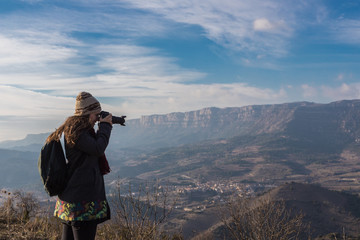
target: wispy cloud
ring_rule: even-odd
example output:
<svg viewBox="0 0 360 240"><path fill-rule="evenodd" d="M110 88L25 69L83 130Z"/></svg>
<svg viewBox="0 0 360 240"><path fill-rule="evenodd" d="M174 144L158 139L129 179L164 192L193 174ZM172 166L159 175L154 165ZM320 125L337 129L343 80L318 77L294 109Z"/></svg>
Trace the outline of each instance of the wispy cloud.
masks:
<svg viewBox="0 0 360 240"><path fill-rule="evenodd" d="M178 111L188 111L213 106L219 107L240 106L255 104L275 103L280 101L284 101L287 97L286 91L283 89L276 91L269 89L263 89L250 86L243 84L193 84L189 85L177 83L152 83L147 87L136 89L136 94L144 96L128 97L118 106L114 105L110 108L115 112L121 109L133 116L136 114L148 115L156 113L161 114ZM136 105L136 109L132 108Z"/></svg>
<svg viewBox="0 0 360 240"><path fill-rule="evenodd" d="M307 84L303 84L301 87L303 92L302 94L304 98L310 98L310 99L318 96L318 92L316 88L311 86Z"/></svg>
<svg viewBox="0 0 360 240"><path fill-rule="evenodd" d="M360 98L360 83L353 83L349 84L345 83L340 84L342 85L336 87L322 86L321 89L323 96L333 100L352 99L356 99Z"/></svg>
<svg viewBox="0 0 360 240"><path fill-rule="evenodd" d="M76 51L62 46L52 45L45 42L35 43L17 38L7 37L0 35L0 67L7 67L15 65L31 64L33 65L46 63L47 62L60 61L73 57ZM41 38L37 39L41 41Z"/></svg>
<svg viewBox="0 0 360 240"><path fill-rule="evenodd" d="M59 43L66 41L66 35L57 32L58 39L46 38L46 34L33 30L16 36L10 37L2 35L0 39L8 47L0 52L4 61L0 61L0 68L4 70L0 74L0 95L6 100L6 104L0 105L0 119L11 119L12 125L16 129L11 136L15 138L22 137L19 133L46 132L55 127L63 121L66 116L72 115L74 106L75 96L80 91L88 91L98 98L112 98L112 102L103 104L103 108L116 113L125 114L132 118L155 113L165 113L177 111L187 111L210 106L227 107L225 106L247 105L253 103L275 102L287 95L281 90L277 92L272 90L252 87L242 83L226 84L193 84L205 77L206 73L181 67L177 63L177 58L162 55L158 49L126 44L91 45L69 38L69 44L63 45ZM97 56L88 67L83 61L74 61L83 58L82 54ZM98 69L98 73L81 76L80 71L89 71L89 67ZM0 139L11 139L4 128L1 134ZM36 36L45 41L35 42ZM70 72L62 72L65 68ZM82 48L91 53L83 52Z"/></svg>
<svg viewBox="0 0 360 240"><path fill-rule="evenodd" d="M331 32L333 36L334 39L343 43L356 44L360 44L360 19L337 19L331 26Z"/></svg>
<svg viewBox="0 0 360 240"><path fill-rule="evenodd" d="M275 56L282 56L287 53L288 41L293 35L294 28L296 27L296 20L294 16L297 10L296 5L287 1L262 1L258 0L248 1L233 1L227 0L219 2L215 0L205 1L193 1L187 0L181 1L161 0L163 1L127 0L121 2L127 2L133 6L159 14L172 21L201 26L204 30L206 36L210 39L217 43L233 50L244 51L251 51L254 55L265 54Z"/></svg>
<svg viewBox="0 0 360 240"><path fill-rule="evenodd" d="M266 31L271 31L275 28L274 24L270 23L270 21L268 19L264 18L259 18L254 21L253 26L255 31L263 31L268 32Z"/></svg>
<svg viewBox="0 0 360 240"><path fill-rule="evenodd" d="M51 80L42 88L48 88L52 91L51 95L15 87L0 85L0 94L8 103L0 105L0 119L5 117L8 121L11 117L11 125L14 130L9 136L5 128L0 135L0 140L23 137L24 132L29 133L48 132L55 128L63 121L65 117L73 114L75 97L79 91L89 91L99 99L111 97L112 101L101 104L103 108L116 114L124 114L130 118L136 118L142 115L161 114L173 112L194 110L212 106L223 107L275 103L283 101L287 98L286 92L282 89L278 91L258 88L239 83L229 84L185 84L181 82L171 82L154 79L150 81L144 81L135 77L131 78L119 75L103 75L96 79L79 79L78 81L63 79L55 84ZM70 95L70 97L54 97L57 95Z"/></svg>
<svg viewBox="0 0 360 240"><path fill-rule="evenodd" d="M8 137L5 123L11 119L14 131L13 137L23 137L24 133L47 131L63 121L64 117L72 114L76 94L80 91L88 91L100 99L104 100L103 107L115 113L126 114L130 118L156 113L166 113L176 111L187 111L211 106L224 107L283 102L297 100L291 94L297 94L307 100L353 98L359 97L359 84L347 84L347 75L339 75L342 85L337 87L330 87L323 85L300 84L300 88L292 83L293 88L283 88L275 84L270 89L269 84L252 84L252 80L245 77L247 84L236 79L226 79L226 83L220 84L225 79L217 79L213 84L205 79L212 73L182 65L177 57L166 52L158 45L149 48L143 43L157 38L166 39L170 33L185 40L187 36L199 35L208 39L222 50L227 50L238 58L237 67L259 68L259 62L264 67L274 70L284 70L271 60L286 57L291 49L292 40L298 35L297 30L310 22L308 17L303 21L304 10L312 9L312 4L302 1L295 4L286 0L218 1L185 0L181 1L165 0L156 1L134 0L98 0L56 1L55 5L45 1L27 0L32 4L31 11L15 10L1 15L0 28L0 95L7 103L0 105L0 140ZM333 30L331 40L358 44L359 23L356 19L339 19L325 29ZM319 5L310 13L318 26L324 26L330 22L328 10ZM265 76L263 82L270 81ZM39 8L33 7L39 4Z"/></svg>
<svg viewBox="0 0 360 240"><path fill-rule="evenodd" d="M81 90L89 91L98 97L108 97L126 99L120 101L120 105L114 104L106 106L111 110L119 111L119 107L127 112L131 118L153 113L164 113L174 111L185 111L210 106L216 106L220 107L259 103L275 102L287 96L282 89L277 92L272 90L253 87L243 83L223 84L193 84L207 75L201 72L182 68L176 63L176 59L157 55L157 49L141 47L133 45L108 45L93 47L94 52L98 55L97 66L101 69L108 69L107 73L98 74L88 77L74 77L70 78L62 75L54 75L37 73L33 74L0 74L0 81L6 89L11 89L12 93L5 96L23 96L13 98L13 103L20 105L24 102L30 103L25 106L40 112L42 103L46 109L49 103L57 106L55 102L47 100L48 94L41 94L36 92L45 92L55 96L75 96ZM19 109L16 113L27 117L29 112L11 105L11 109ZM28 92L32 92L40 98L44 97L43 101L38 101ZM5 106L0 106L0 113L8 112ZM63 111L51 112L53 116L60 116ZM11 88L5 84L16 86Z"/></svg>
<svg viewBox="0 0 360 240"><path fill-rule="evenodd" d="M0 85L0 95L6 100L6 104L1 104L1 116L16 116L36 118L45 118L49 119L53 115L60 115L65 113L63 112L69 112L69 107L73 105L73 99L71 98L51 96L46 94L41 93L15 87L9 86Z"/></svg>
<svg viewBox="0 0 360 240"><path fill-rule="evenodd" d="M308 101L323 102L328 102L341 100L348 99L348 100L353 99L360 99L360 83L354 82L356 83L344 83L344 82L339 85L334 86L322 85L318 86L318 85L303 84L301 87L301 92L303 99Z"/></svg>

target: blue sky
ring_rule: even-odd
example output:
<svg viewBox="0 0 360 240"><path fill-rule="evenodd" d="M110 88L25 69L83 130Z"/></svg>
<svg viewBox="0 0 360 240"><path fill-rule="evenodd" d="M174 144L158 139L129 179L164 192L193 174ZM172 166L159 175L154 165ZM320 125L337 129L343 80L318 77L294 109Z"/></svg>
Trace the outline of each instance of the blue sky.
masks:
<svg viewBox="0 0 360 240"><path fill-rule="evenodd" d="M75 97L79 91L88 91L101 101L103 108L117 115L127 115L129 119L138 118L144 115L191 111L209 107L227 107L302 101L325 103L345 99L358 99L360 94L360 1L320 0L316 1L304 0L295 1L279 0L221 0L160 0L156 1L140 0L1 0L0 5L0 95L3 100L0 106L0 141L23 138L26 134L52 131L74 112Z"/></svg>

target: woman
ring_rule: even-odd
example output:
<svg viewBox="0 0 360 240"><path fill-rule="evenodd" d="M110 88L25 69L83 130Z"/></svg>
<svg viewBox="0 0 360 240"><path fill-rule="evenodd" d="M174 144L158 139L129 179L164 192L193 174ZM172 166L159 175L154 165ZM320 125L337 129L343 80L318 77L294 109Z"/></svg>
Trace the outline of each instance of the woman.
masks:
<svg viewBox="0 0 360 240"><path fill-rule="evenodd" d="M88 240L95 239L97 224L110 219L110 211L108 203L106 199L103 175L111 172L104 153L108 144L112 127L112 115L110 114L104 118L100 117L101 108L100 104L90 93L84 92L80 92L76 99L75 110L75 114L67 119L57 130L48 137L47 141L59 139L64 132L66 157L71 168L75 163L79 164L74 171L69 180L67 187L58 197L56 204L54 215L58 217L62 220L63 226L62 240L67 240L71 239L80 240L84 239ZM94 125L99 120L98 130L95 134Z"/></svg>

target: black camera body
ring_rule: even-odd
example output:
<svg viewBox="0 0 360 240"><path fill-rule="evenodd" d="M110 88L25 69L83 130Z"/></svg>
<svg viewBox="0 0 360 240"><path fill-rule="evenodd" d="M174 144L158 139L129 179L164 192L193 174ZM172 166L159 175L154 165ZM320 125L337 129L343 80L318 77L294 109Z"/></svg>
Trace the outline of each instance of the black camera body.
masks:
<svg viewBox="0 0 360 240"><path fill-rule="evenodd" d="M126 116L122 116L120 117L116 116L112 116L112 123L115 124L119 124L123 126L125 126L125 120ZM109 112L103 111L100 112L100 117L103 118L105 118L108 114L109 116Z"/></svg>

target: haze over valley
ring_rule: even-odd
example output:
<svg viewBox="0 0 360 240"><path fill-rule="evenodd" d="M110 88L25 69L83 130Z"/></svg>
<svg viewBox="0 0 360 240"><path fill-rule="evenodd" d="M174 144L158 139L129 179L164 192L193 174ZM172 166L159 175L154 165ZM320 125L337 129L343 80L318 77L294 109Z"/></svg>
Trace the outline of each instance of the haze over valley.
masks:
<svg viewBox="0 0 360 240"><path fill-rule="evenodd" d="M244 197L251 196L294 182L305 184L315 184L330 190L344 191L354 194L360 194L360 186L358 180L360 176L360 100L346 100L325 104L300 102L270 105L257 105L235 108L207 108L190 112L143 116L139 119L126 121L126 127L114 124L110 144L107 151L107 155L112 171L105 179L110 193L118 181L132 184L157 183L168 188L180 197L178 208L210 214L212 207L225 196L236 192ZM1 187L5 189L24 189L44 193L37 170L37 159L41 147L49 132L27 136L24 140L0 142ZM214 223L202 226L205 229Z"/></svg>

